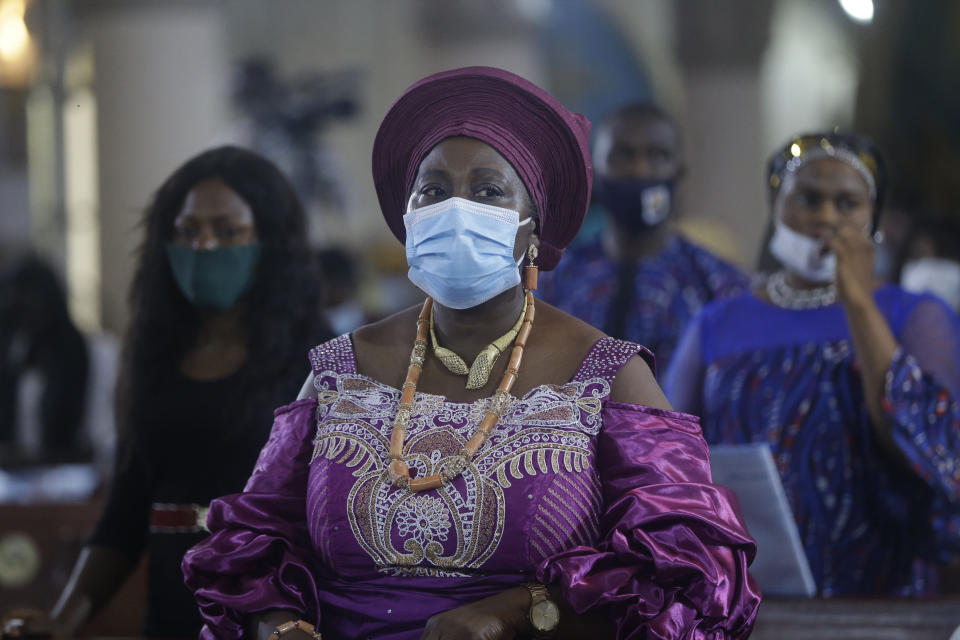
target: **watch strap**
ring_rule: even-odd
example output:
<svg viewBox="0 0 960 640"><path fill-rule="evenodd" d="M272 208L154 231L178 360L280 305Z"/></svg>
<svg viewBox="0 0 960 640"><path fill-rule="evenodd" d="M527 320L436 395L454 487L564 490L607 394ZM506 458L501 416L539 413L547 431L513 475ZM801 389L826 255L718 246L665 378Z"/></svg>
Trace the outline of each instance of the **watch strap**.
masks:
<svg viewBox="0 0 960 640"><path fill-rule="evenodd" d="M536 583L526 583L523 585L527 588L531 595L531 608L540 602L549 599L549 592L544 584Z"/></svg>

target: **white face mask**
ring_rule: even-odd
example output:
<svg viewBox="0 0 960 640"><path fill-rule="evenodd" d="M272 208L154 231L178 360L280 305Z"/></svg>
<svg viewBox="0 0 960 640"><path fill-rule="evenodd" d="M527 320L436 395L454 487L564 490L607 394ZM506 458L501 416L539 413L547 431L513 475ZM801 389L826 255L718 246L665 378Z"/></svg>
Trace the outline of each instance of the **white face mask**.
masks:
<svg viewBox="0 0 960 640"><path fill-rule="evenodd" d="M770 253L785 267L807 280L818 283L832 282L835 276L836 262L836 256L831 252L823 253L823 242L795 231L778 219L775 222L775 230L769 244Z"/></svg>
<svg viewBox="0 0 960 640"><path fill-rule="evenodd" d="M901 275L901 284L905 290L917 293L930 292L941 298L954 309L960 311L960 263L947 259L930 257L910 261L904 265Z"/></svg>

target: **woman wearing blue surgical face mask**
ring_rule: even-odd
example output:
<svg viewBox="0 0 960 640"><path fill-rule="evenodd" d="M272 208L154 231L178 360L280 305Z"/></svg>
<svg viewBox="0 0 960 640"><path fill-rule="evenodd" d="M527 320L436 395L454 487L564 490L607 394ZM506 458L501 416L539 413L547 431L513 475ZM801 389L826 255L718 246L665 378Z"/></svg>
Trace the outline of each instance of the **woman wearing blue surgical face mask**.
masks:
<svg viewBox="0 0 960 640"><path fill-rule="evenodd" d="M638 345L612 338L532 296L539 270L554 269L582 222L590 192L589 124L539 88L504 70L476 67L439 73L415 84L389 109L373 146L373 175L385 221L406 249L410 280L425 292L424 303L312 349L313 372L297 401L278 411L273 435L243 494L225 497L211 506L213 535L186 556L185 576L208 620L202 638L276 637L294 628L332 638L387 637L398 640L635 637L641 628L661 638L748 635L759 601L745 569L752 547L727 491L710 484L705 449L693 418L671 411L654 379L650 354ZM645 545L647 527L658 544Z"/></svg>
<svg viewBox="0 0 960 640"><path fill-rule="evenodd" d="M852 134L827 133L796 137L771 159L767 172L774 229L769 248L781 267L752 293L706 306L685 334L665 383L667 394L676 405L701 414L708 443L769 442L778 465L818 590L823 595L929 595L937 592L936 571L944 553L956 549L960 469L955 462L960 438L956 425L960 419L960 319L937 297L906 292L896 285L874 286L874 231L881 206L885 179L881 155L868 139Z"/></svg>
<svg viewBox="0 0 960 640"><path fill-rule="evenodd" d="M306 217L290 183L272 163L254 153L235 147L220 147L191 158L162 184L144 215L144 236L131 289L131 323L125 342L117 395L117 420L120 432L115 474L103 514L51 616L38 616L26 629L50 626L70 636L118 590L145 551L149 557L148 598L143 633L152 637L196 637L202 625L191 592L184 586L180 565L186 550L206 536L204 518L211 499L241 490L268 435L274 409L297 391L306 365L304 350L330 336L319 312L320 283L315 274L306 242Z"/></svg>
<svg viewBox="0 0 960 640"><path fill-rule="evenodd" d="M452 138L440 144L425 158L413 187L404 221L407 232L406 248L411 280L443 307L462 310L478 306L512 289L514 299L520 292L519 264L526 253L523 248L538 244L533 204L517 173L491 147L471 138Z"/></svg>

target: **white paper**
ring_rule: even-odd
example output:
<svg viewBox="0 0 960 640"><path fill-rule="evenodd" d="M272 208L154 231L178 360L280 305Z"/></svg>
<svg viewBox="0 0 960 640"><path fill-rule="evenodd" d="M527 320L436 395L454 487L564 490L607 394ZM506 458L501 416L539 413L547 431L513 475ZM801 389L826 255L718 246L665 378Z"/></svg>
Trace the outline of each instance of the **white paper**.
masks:
<svg viewBox="0 0 960 640"><path fill-rule="evenodd" d="M730 488L737 494L748 530L758 544L758 553L749 570L766 596L813 596L817 591L781 481L768 445L757 443L742 445L715 445L710 447L713 483Z"/></svg>

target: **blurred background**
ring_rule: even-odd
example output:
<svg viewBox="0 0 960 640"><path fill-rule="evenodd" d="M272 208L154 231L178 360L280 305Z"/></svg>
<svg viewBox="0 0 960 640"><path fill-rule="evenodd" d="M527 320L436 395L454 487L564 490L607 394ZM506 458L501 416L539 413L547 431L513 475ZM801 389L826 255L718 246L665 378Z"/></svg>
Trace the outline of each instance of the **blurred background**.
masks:
<svg viewBox="0 0 960 640"><path fill-rule="evenodd" d="M404 251L382 223L370 174L370 153L377 126L393 100L413 81L441 69L478 64L505 67L548 89L566 105L595 121L625 101L652 100L674 115L682 129L689 172L680 192L681 226L693 238L748 269L753 268L768 221L763 166L770 153L794 133L835 127L858 130L875 138L889 159L893 185L887 218L891 237L910 219L956 220L960 179L960 2L943 0L307 0L0 0L0 271L32 255L46 263L61 284L73 322L97 347L102 416L91 418L102 437L91 437L92 456L109 459L111 388L116 345L128 322L127 298L135 251L141 240L140 217L155 188L188 157L215 144L234 143L252 147L275 161L291 176L310 213L310 240L329 276L346 285L329 303L334 330L405 307L415 294L406 281ZM40 561L22 540L1 529L0 589L28 584ZM73 539L73 550L58 551L64 566L37 590L59 589L94 512L87 510L49 534L56 545ZM93 494L98 479L69 475L51 479L50 499ZM0 477L0 503L30 501L33 493ZM597 233L603 217L590 215L581 236ZM37 528L51 516L39 514Z"/></svg>
<svg viewBox="0 0 960 640"><path fill-rule="evenodd" d="M949 0L723 0L489 0L316 1L312 0L0 0L0 262L8 263L29 249L51 262L66 284L70 311L84 332L123 332L133 252L139 241L138 218L155 188L183 159L208 146L230 141L253 146L279 163L294 179L311 212L311 240L318 248L336 244L362 263L362 304L375 316L406 302L395 288L381 286L378 276L403 275L403 253L381 221L368 167L375 128L393 99L413 81L436 70L471 64L501 65L546 87L568 105L595 120L624 100L649 98L663 105L682 125L690 170L682 194L683 224L691 235L744 266L752 266L766 221L762 168L766 156L793 133L818 128L857 128L875 137L890 156L898 205L939 215L952 215L960 133L956 76L960 61L960 6ZM597 221L591 218L583 233L594 231Z"/></svg>

